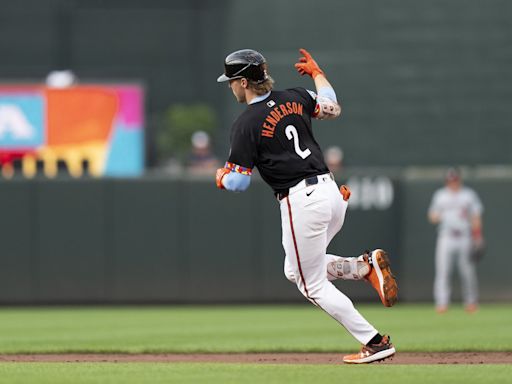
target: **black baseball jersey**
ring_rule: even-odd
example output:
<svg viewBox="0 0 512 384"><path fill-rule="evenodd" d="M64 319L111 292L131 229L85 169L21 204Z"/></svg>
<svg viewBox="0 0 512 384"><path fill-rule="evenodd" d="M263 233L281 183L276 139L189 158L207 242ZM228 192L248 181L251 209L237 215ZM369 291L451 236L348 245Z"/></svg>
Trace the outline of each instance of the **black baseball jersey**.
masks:
<svg viewBox="0 0 512 384"><path fill-rule="evenodd" d="M282 91L272 91L269 97L259 102L248 105L247 109L240 115L233 125L231 133L231 151L228 161L247 168L257 167L262 178L277 192L285 190L293 186L305 178L329 172L328 168L325 163L321 149L313 136L311 121L317 102L305 88L294 88Z"/></svg>

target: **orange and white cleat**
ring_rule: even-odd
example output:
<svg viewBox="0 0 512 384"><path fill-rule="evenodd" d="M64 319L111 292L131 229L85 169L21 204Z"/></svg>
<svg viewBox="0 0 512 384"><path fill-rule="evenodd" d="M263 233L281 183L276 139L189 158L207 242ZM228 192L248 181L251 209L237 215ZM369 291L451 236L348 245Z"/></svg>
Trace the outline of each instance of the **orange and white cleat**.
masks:
<svg viewBox="0 0 512 384"><path fill-rule="evenodd" d="M390 336L384 335L380 343L374 344L364 345L359 353L350 355L343 356L343 362L350 364L363 364L370 363L383 360L394 355L396 351L393 345L390 341Z"/></svg>
<svg viewBox="0 0 512 384"><path fill-rule="evenodd" d="M444 314L448 312L448 306L437 306L436 308L436 312L439 314Z"/></svg>
<svg viewBox="0 0 512 384"><path fill-rule="evenodd" d="M381 249L377 249L371 252L367 252L369 263L372 267L369 274L365 278L373 287L377 291L382 302L385 307L391 307L396 303L398 296L398 286L395 278L391 271L389 258L386 252Z"/></svg>
<svg viewBox="0 0 512 384"><path fill-rule="evenodd" d="M471 304L467 304L465 307L465 311L468 313L474 313L478 311L478 305L473 303Z"/></svg>

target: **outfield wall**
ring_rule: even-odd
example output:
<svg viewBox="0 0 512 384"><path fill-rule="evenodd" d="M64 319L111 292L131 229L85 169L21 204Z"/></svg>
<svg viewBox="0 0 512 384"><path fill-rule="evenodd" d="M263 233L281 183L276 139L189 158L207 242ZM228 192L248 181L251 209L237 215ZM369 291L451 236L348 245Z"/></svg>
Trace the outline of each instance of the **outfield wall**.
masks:
<svg viewBox="0 0 512 384"><path fill-rule="evenodd" d="M211 105L219 115L218 131L213 140L218 157L224 157L229 151L229 128L242 107L234 102L231 91L216 82L227 54L238 49L253 48L262 52L268 61L270 72L278 88L313 87L311 79L300 77L293 67L301 47L309 49L324 70L343 104L344 118L340 120L322 122L314 135L323 148L334 143L343 147L346 165L385 166L512 163L510 122L512 118L512 51L511 2L506 0L379 0L316 0L313 8L322 11L322 18L312 17L312 3L308 0L270 0L248 1L224 0L112 0L108 1L66 0L19 0L2 2L0 79L10 82L22 80L42 81L51 70L68 68L74 70L80 82L136 79L146 86L146 158L148 166L156 165L156 139L166 110L170 105L204 103Z"/></svg>
<svg viewBox="0 0 512 384"><path fill-rule="evenodd" d="M282 272L283 256L279 207L268 186L255 181L247 193L233 194L217 190L211 181L175 180L160 178L146 178L134 180L97 180L13 181L0 183L0 302L6 304L90 302L209 302L303 301L295 287L286 280ZM366 248L383 247L390 250L399 280L402 300L410 301L430 301L433 275L434 230L426 221L426 212L432 192L440 185L440 180L388 179L388 189L377 187L378 178L354 176L349 181L364 199L354 199L341 234L336 237L329 248L332 253L356 255ZM482 196L486 209L484 220L489 254L480 266L481 290L483 300L512 300L512 292L508 270L512 264L506 241L510 228L508 222L512 209L508 199L512 192L512 181L469 180ZM355 300L372 300L375 296L369 286L354 282L341 282L342 289ZM376 189L387 191L380 199L368 192Z"/></svg>

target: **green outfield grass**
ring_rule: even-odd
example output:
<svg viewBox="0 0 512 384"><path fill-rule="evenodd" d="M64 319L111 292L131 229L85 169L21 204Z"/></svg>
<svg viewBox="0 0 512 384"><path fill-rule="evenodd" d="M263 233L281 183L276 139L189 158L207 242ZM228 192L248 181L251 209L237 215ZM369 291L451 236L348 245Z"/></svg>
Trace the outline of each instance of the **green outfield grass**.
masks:
<svg viewBox="0 0 512 384"><path fill-rule="evenodd" d="M291 306L210 306L66 308L0 308L0 353L77 352L185 352L348 351L356 351L359 345L347 332L319 309L305 303ZM355 383L359 384L458 383L508 383L512 374L511 365L446 365L412 366L375 365L365 366L327 365L299 365L171 363L0 363L0 383L210 383ZM431 305L399 305L390 309L375 305L360 306L361 312L382 331L391 333L399 351L512 351L512 336L508 331L512 314L512 305L486 305L476 314L468 315L459 307L444 315L436 315Z"/></svg>
<svg viewBox="0 0 512 384"><path fill-rule="evenodd" d="M70 383L76 384L89 383L121 383L125 384L146 383L206 383L210 384L239 383L263 383L267 384L278 383L310 383L323 384L327 383L384 384L408 384L412 383L433 384L510 383L512 368L504 365L442 366L389 366L369 365L365 366L299 365L211 364L182 363L176 364L150 363L132 363L128 364L100 363L95 364L83 363L32 363L28 364L12 363L0 363L0 383L21 384L30 383L47 384Z"/></svg>
<svg viewBox="0 0 512 384"><path fill-rule="evenodd" d="M329 352L358 350L358 344L348 333L326 314L305 302L301 305L279 306L189 306L145 307L0 308L0 353L118 352L127 353L162 352L307 352L322 351ZM508 332L512 316L512 305L484 305L478 313L468 315L460 308L455 308L443 316L436 314L431 305L398 305L392 309L376 305L363 305L358 308L380 331L391 334L398 351L512 351L512 333Z"/></svg>

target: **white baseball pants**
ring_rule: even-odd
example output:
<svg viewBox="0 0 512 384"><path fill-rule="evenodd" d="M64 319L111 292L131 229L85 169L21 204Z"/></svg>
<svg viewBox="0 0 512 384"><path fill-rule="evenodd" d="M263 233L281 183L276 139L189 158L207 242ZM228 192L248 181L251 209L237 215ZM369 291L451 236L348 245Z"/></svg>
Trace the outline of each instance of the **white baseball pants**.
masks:
<svg viewBox="0 0 512 384"><path fill-rule="evenodd" d="M472 241L470 235L464 235L456 237L446 234L441 233L438 237L436 247L436 254L435 258L436 262L435 270L436 272L434 284L434 296L436 307L447 307L450 303L451 289L450 278L453 265L456 259L461 279L463 301L465 305L477 304L478 300L478 285L474 262L470 259L471 255L471 251Z"/></svg>
<svg viewBox="0 0 512 384"><path fill-rule="evenodd" d="M285 263L285 274L288 279L296 284L303 295L314 304L322 309L342 325L362 344L366 344L379 332L355 309L351 300L331 283L327 276L327 264L339 256L325 254L327 246L343 225L348 202L344 201L336 183L327 174L318 176L318 184L307 186L304 181L291 188L288 196L280 201L282 225L282 242L286 254Z"/></svg>

